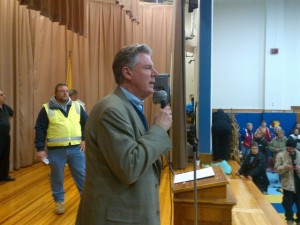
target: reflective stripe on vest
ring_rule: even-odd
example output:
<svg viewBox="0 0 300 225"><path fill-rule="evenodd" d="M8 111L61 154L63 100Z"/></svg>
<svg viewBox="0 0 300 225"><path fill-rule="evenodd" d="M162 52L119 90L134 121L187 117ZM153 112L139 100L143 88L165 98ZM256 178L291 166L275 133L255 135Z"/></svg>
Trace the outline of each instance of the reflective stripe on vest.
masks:
<svg viewBox="0 0 300 225"><path fill-rule="evenodd" d="M77 137L63 138L51 138L47 139L47 142L63 142L67 141L70 142L68 141L80 140L80 142L82 138L81 137L81 136Z"/></svg>
<svg viewBox="0 0 300 225"><path fill-rule="evenodd" d="M68 117L65 117L63 113L58 109L53 110L49 108L49 104L44 104L45 109L48 116L49 122L47 133L47 146L52 147L60 146L77 145L81 143L82 138L80 120L80 105L76 102L72 102L69 112Z"/></svg>

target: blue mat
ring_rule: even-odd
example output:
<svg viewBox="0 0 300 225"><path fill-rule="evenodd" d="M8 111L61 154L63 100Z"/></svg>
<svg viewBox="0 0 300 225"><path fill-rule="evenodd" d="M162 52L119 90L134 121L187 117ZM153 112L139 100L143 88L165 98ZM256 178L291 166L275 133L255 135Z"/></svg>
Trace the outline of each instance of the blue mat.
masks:
<svg viewBox="0 0 300 225"><path fill-rule="evenodd" d="M280 213L284 214L285 212L285 211L281 203L271 203L274 208L275 208L278 213ZM293 207L292 206L294 212L296 212L296 207L294 204Z"/></svg>

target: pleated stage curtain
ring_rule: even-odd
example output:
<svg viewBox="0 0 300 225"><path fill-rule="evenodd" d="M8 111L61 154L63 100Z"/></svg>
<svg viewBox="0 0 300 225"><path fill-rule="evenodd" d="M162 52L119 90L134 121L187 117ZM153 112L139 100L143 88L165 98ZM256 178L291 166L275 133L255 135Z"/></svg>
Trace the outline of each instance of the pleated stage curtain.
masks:
<svg viewBox="0 0 300 225"><path fill-rule="evenodd" d="M88 114L97 101L112 91L115 87L114 77L111 68L112 61L115 53L122 47L134 43L147 43L153 49L153 61L157 70L161 73L171 74L170 69L172 51L173 29L173 9L172 5L144 4L139 4L139 24L132 22L125 10L115 3L111 4L90 0L86 11L88 28L88 36L83 36L66 29L66 26L61 25L57 22L51 22L49 18L40 15L40 11L34 10L28 10L27 5L19 6L20 2L16 0L0 0L0 90L4 91L7 97L6 101L15 111L14 117L11 121L11 134L12 140L10 161L11 170L32 165L36 161L34 143L34 128L37 116L43 104L49 101L53 94L55 85L60 82L66 82L68 55L72 57L71 65L72 69L72 87L79 92L79 96L86 104L86 109ZM160 110L159 105L154 105L149 97L145 102L145 115L151 125L156 111Z"/></svg>
<svg viewBox="0 0 300 225"><path fill-rule="evenodd" d="M132 22L140 23L139 22L139 9L140 1L138 0L93 0L96 2L106 3L115 4L119 5L126 14L127 15L129 16Z"/></svg>
<svg viewBox="0 0 300 225"><path fill-rule="evenodd" d="M28 9L37 10L35 11L40 11L42 16L49 18L53 22L57 22L61 25L64 25L70 30L81 35L85 35L84 28L85 30L84 24L85 0L19 0L20 5L26 5Z"/></svg>

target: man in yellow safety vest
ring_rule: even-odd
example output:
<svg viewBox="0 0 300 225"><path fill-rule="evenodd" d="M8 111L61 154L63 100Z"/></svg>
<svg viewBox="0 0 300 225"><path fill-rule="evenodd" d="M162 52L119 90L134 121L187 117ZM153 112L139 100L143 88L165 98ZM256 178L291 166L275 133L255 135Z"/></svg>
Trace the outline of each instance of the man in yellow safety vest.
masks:
<svg viewBox="0 0 300 225"><path fill-rule="evenodd" d="M55 202L55 210L56 214L63 214L65 210L64 197L64 188L63 184L64 178L64 169L67 162L71 173L80 194L82 193L85 176L85 144L83 136L84 127L87 119L87 115L85 111L79 103L70 99L67 85L63 83L56 84L54 95L48 103L44 104L38 116L35 127L35 146L37 150L37 158L50 165L51 170L50 175L50 180L52 195Z"/></svg>

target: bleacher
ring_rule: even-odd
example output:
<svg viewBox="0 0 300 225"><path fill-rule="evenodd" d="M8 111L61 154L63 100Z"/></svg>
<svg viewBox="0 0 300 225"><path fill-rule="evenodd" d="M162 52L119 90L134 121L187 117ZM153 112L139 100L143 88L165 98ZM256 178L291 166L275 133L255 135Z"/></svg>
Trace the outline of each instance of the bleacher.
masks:
<svg viewBox="0 0 300 225"><path fill-rule="evenodd" d="M240 167L240 165L237 161L233 160L229 160L227 161L230 166L231 166L232 170L231 174L226 177L234 179L240 178L239 176L235 174L239 169Z"/></svg>
<svg viewBox="0 0 300 225"><path fill-rule="evenodd" d="M231 174L227 175L231 189L238 203L233 207L232 213L233 219L233 225L243 225L247 224L256 225L282 225L286 223L282 216L276 211L270 203L256 186L253 182L235 175L236 171L240 168L239 162L232 160L228 160L228 164L231 166L232 170Z"/></svg>

